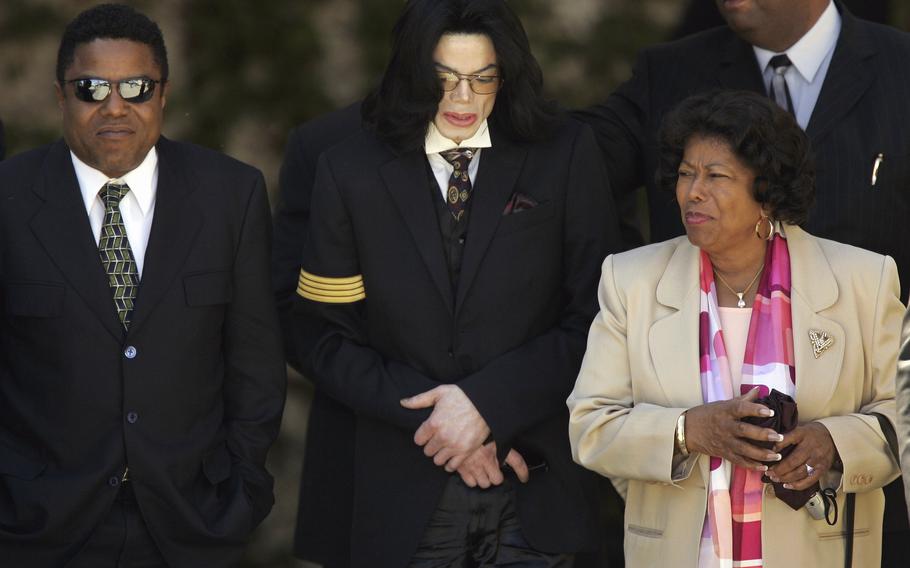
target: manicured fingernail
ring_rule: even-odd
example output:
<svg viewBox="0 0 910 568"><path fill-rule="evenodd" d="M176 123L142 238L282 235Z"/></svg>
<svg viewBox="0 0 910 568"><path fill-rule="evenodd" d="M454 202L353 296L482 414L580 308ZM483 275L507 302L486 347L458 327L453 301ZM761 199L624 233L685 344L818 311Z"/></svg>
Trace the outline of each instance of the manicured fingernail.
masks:
<svg viewBox="0 0 910 568"><path fill-rule="evenodd" d="M781 454L777 453L768 453L765 461L780 461L782 458Z"/></svg>
<svg viewBox="0 0 910 568"><path fill-rule="evenodd" d="M793 489L793 488L792 484L788 483L784 483L786 484L783 484L783 488L788 489Z"/></svg>
<svg viewBox="0 0 910 568"><path fill-rule="evenodd" d="M773 417L774 416L774 412L772 409L764 408L760 410L760 414L763 416L769 417Z"/></svg>
<svg viewBox="0 0 910 568"><path fill-rule="evenodd" d="M784 440L784 436L780 434L775 433L773 434L769 434L767 439L769 440L767 441L777 442L781 442Z"/></svg>
<svg viewBox="0 0 910 568"><path fill-rule="evenodd" d="M780 480L777 476L771 475L767 476L774 482L776 483L780 482Z"/></svg>
<svg viewBox="0 0 910 568"><path fill-rule="evenodd" d="M769 469L768 468L766 465L761 465L756 468L756 471L765 472Z"/></svg>

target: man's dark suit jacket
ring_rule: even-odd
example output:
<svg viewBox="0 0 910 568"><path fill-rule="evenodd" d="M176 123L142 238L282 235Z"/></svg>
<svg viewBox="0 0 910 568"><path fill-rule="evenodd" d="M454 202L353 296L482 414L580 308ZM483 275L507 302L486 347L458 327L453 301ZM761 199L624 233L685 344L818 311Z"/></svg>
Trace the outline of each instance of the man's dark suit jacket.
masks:
<svg viewBox="0 0 910 568"><path fill-rule="evenodd" d="M907 107L910 100L910 34L855 18L839 4L843 28L807 129L817 166L817 199L805 228L813 234L890 255L896 260L901 278L901 298L906 300L910 284L910 114ZM740 89L766 93L752 46L724 26L642 51L632 77L602 104L575 115L592 126L604 153L611 185L618 200L642 185L647 187L652 243L684 234L675 197L659 189L654 178L658 163L657 132L663 116L685 97L714 88ZM885 556L893 542L887 531L908 531L903 492L899 480L886 487ZM875 186L871 184L872 167L879 153L884 157ZM900 537L902 551L910 549L910 536Z"/></svg>
<svg viewBox="0 0 910 568"><path fill-rule="evenodd" d="M0 162L0 558L8 566L59 567L75 555L107 512L119 490L118 481L126 466L143 516L166 561L173 567L230 566L236 562L252 529L267 515L273 502L272 479L264 468L266 453L278 431L286 381L279 328L269 281L269 208L260 172L212 151L163 139L158 143L159 174L153 224L131 328L123 332L101 264L67 146L62 141Z"/></svg>
<svg viewBox="0 0 910 568"><path fill-rule="evenodd" d="M354 455L354 415L349 409L317 389L310 409L294 546L295 556L321 564L327 568L347 568L350 564L350 545L353 499ZM310 203L318 158L323 152L359 130L361 125L360 104L356 104L315 119L297 127L290 133L280 174L280 198L273 220L274 231L272 261L273 282L289 361L296 370L302 370L297 360L291 314L310 217Z"/></svg>
<svg viewBox="0 0 910 568"><path fill-rule="evenodd" d="M910 114L907 103L910 98L910 34L855 18L839 5L843 22L841 34L807 129L816 160L817 174L817 201L805 228L813 234L890 255L897 261L902 283L902 298L906 298L910 283L910 169ZM654 178L658 162L657 131L664 116L684 97L713 88L740 89L766 93L752 47L725 26L642 51L631 80L620 87L604 104L577 113L578 118L592 125L605 155L612 188L619 195L646 185L650 210L651 242L658 242L684 233L674 196L660 190ZM884 157L875 186L870 185L873 165L880 152Z"/></svg>
<svg viewBox="0 0 910 568"><path fill-rule="evenodd" d="M493 148L483 149L473 195L463 260L457 287L451 283L437 216L439 190L422 151L397 154L366 132L359 132L322 155L314 189L310 233L304 250L303 270L320 277L339 278L362 275L366 299L352 304L332 304L299 299L299 357L320 388L353 409L356 414L354 521L351 545L353 566L405 566L413 555L450 474L433 464L413 441L414 432L430 412L403 410L398 401L444 383L458 383L486 419L501 455L514 446L532 465L545 463L525 485L517 483L517 510L525 538L539 550L569 552L596 545L599 532L594 513L593 477L572 462L566 436L567 413L564 401L576 377L589 325L596 310L595 290L602 258L618 247L615 214L591 130L572 121L543 143L515 144L491 128ZM505 205L516 195L524 195L539 203L531 209L504 216Z"/></svg>

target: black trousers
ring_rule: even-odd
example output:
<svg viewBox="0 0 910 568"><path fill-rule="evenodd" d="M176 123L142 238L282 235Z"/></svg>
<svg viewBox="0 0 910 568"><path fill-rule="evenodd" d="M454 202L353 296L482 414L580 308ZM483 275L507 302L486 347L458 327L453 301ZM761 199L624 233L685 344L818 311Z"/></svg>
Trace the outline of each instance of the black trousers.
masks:
<svg viewBox="0 0 910 568"><path fill-rule="evenodd" d="M465 485L459 476L453 475L447 484L436 510L431 518L417 551L410 563L410 568L491 568L496 567L525 568L572 568L574 556L565 554L550 554L534 550L523 537L515 509L515 492L509 478L501 485L487 489L471 488Z"/></svg>
<svg viewBox="0 0 910 568"><path fill-rule="evenodd" d="M73 561L67 564L67 568L168 568L149 532L135 499L130 482L126 482L122 486L107 516L95 530L89 540Z"/></svg>

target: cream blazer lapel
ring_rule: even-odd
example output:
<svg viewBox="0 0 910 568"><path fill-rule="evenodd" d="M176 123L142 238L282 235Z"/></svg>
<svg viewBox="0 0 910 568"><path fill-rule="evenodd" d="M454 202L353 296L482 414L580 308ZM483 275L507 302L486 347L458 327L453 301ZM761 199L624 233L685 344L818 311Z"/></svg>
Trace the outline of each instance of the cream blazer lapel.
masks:
<svg viewBox="0 0 910 568"><path fill-rule="evenodd" d="M666 396L667 406L689 408L703 403L700 379L699 356L699 320L700 312L699 289L699 250L684 238L680 240L657 286L656 299L658 303L671 309L671 313L653 323L649 332L649 348L658 380Z"/></svg>
<svg viewBox="0 0 910 568"><path fill-rule="evenodd" d="M794 351L796 372L796 393L800 422L806 422L820 417L834 393L842 368L847 338L845 331L840 324L822 315L821 312L830 307L837 301L839 293L837 282L826 256L817 242L797 226L786 226L784 230L787 240L791 263L791 307ZM834 342L816 357L810 335L812 331L826 332Z"/></svg>

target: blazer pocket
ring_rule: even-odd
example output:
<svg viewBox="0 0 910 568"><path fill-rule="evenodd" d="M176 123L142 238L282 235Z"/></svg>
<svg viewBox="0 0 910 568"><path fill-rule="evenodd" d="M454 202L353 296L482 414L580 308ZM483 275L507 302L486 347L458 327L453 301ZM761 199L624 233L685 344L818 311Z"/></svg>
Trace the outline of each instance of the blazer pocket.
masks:
<svg viewBox="0 0 910 568"><path fill-rule="evenodd" d="M193 307L215 305L229 303L232 298L232 272L228 270L220 270L201 273L190 274L184 277L184 288L187 305Z"/></svg>
<svg viewBox="0 0 910 568"><path fill-rule="evenodd" d="M225 443L220 443L216 448L204 456L202 466L204 475L212 485L216 485L228 479L231 475L232 463L231 457L228 451Z"/></svg>
<svg viewBox="0 0 910 568"><path fill-rule="evenodd" d="M497 231L497 236L501 236L524 230L546 222L553 216L555 208L552 202L544 202L531 209L523 210L502 216Z"/></svg>
<svg viewBox="0 0 910 568"><path fill-rule="evenodd" d="M16 316L44 318L58 317L62 314L65 294L65 287L62 283L44 282L12 282L7 285L6 294L6 312L11 315Z"/></svg>

